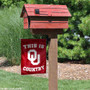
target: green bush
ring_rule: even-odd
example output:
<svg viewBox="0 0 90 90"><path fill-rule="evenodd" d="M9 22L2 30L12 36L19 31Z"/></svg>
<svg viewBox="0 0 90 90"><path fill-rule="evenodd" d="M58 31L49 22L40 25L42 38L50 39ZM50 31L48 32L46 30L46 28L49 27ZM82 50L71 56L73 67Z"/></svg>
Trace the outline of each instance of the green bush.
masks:
<svg viewBox="0 0 90 90"><path fill-rule="evenodd" d="M22 7L25 2L26 4L26 0L1 0L0 3L1 3L1 7L9 7L7 8L12 7L16 7L14 6Z"/></svg>
<svg viewBox="0 0 90 90"><path fill-rule="evenodd" d="M14 64L18 64L20 63L20 59L21 53L20 53L21 51L20 46L21 40L19 39L23 39L21 38L26 39L33 38L33 37L30 32L30 30L24 30L23 27L23 19L20 18L21 9L19 8L15 8L13 9L8 9L0 10L0 56L6 56L11 63Z"/></svg>
<svg viewBox="0 0 90 90"><path fill-rule="evenodd" d="M84 37L85 36L89 36L89 39L90 37L90 15L86 16L85 18L81 18L82 23L78 25L79 28L81 32L83 32ZM90 63L90 39L89 40L86 40L84 45L84 49L86 53L86 63Z"/></svg>
<svg viewBox="0 0 90 90"><path fill-rule="evenodd" d="M82 23L78 25L80 26L78 26L80 30L81 31L83 32L83 36L84 35L90 36L90 15L82 18L81 19Z"/></svg>
<svg viewBox="0 0 90 90"><path fill-rule="evenodd" d="M58 40L59 44L58 51L58 57L61 58L66 58L71 60L75 59L73 60L79 60L86 57L86 53L83 48L83 45L85 42L83 38L78 38L78 36L74 36L73 34L68 33L64 33L64 35L58 35Z"/></svg>

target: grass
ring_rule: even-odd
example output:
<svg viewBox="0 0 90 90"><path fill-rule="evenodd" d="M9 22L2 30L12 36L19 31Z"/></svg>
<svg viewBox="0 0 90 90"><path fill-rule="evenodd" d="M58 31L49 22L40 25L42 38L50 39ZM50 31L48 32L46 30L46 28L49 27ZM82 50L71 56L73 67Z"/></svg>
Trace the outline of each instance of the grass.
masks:
<svg viewBox="0 0 90 90"><path fill-rule="evenodd" d="M0 88L21 88L23 90L48 90L48 79L37 77L33 77L29 75L25 76L19 75L14 73L10 73L5 71L0 70ZM59 80L58 83L58 90L90 90L90 80Z"/></svg>
<svg viewBox="0 0 90 90"><path fill-rule="evenodd" d="M11 63L14 64L19 64L20 62L20 58L21 54L20 51L21 53L20 45L21 41L19 40L23 38L24 39L26 39L35 38L31 35L30 30L24 30L23 27L23 19L20 18L21 8L14 8L10 9L6 8L1 10L0 11L0 56L6 56Z"/></svg>
<svg viewBox="0 0 90 90"><path fill-rule="evenodd" d="M26 30L23 29L23 20L24 19L20 18L20 16L22 9L20 8L14 7L16 8L10 8L0 9L0 56L4 56L7 57L7 58L12 65L16 64L20 64L21 52L21 46L20 48L21 44L21 39L27 39L38 38L42 38L38 35L32 35L30 31L30 29Z"/></svg>

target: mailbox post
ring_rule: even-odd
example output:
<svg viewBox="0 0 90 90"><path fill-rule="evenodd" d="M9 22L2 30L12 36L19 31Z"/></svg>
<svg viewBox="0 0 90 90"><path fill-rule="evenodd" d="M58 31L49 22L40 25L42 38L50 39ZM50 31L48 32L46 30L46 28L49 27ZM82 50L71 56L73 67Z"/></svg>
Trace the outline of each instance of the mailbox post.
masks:
<svg viewBox="0 0 90 90"><path fill-rule="evenodd" d="M57 72L57 59L58 53L57 55L58 48L57 50L58 46L57 41L58 43L57 36L58 34L62 34L63 33L63 29L69 28L68 27L68 18L72 16L71 15L69 11L68 10L66 5L46 5L42 4L44 5L40 4L24 4L21 14L22 19L23 17L24 23L23 21L24 25L24 29L31 29L29 30L33 33L32 34L48 35L50 39L49 46L49 57L48 55L49 59L49 90L58 90L58 82L57 75L58 77Z"/></svg>
<svg viewBox="0 0 90 90"><path fill-rule="evenodd" d="M57 62L57 55L58 57L57 52L58 48L57 50L58 47L57 42L57 35L56 34L54 35L52 34L48 37L50 37L49 50L49 90L58 90L58 79L57 75L58 77L57 73L58 69L57 71L57 65L58 67Z"/></svg>

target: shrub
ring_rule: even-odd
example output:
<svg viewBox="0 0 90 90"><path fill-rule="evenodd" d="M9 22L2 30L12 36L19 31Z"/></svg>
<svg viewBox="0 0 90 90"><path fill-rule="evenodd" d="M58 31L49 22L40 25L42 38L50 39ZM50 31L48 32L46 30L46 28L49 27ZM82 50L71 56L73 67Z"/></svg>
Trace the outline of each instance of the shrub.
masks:
<svg viewBox="0 0 90 90"><path fill-rule="evenodd" d="M84 35L90 36L90 15L87 16L83 18L81 18L82 23L78 25L80 26L78 26L80 30L81 31L83 32L83 36Z"/></svg>
<svg viewBox="0 0 90 90"><path fill-rule="evenodd" d="M59 35L58 38L59 43L58 52L58 57L61 58L66 58L71 60L75 59L73 60L79 60L86 57L86 53L83 48L84 42L85 44L84 38L78 38L78 36L74 36L73 34L68 33L64 33L64 35Z"/></svg>
<svg viewBox="0 0 90 90"><path fill-rule="evenodd" d="M86 63L90 63L90 15L86 16L85 18L81 18L82 23L80 24L78 25L80 26L78 26L81 32L84 32L82 33L83 35L88 37L89 38L85 40L84 49L86 52Z"/></svg>

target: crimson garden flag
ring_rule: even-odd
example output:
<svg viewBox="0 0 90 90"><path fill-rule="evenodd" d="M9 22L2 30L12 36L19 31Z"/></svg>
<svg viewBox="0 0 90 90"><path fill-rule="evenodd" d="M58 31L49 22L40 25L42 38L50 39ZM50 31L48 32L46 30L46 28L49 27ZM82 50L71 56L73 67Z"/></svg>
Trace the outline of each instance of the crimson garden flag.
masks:
<svg viewBox="0 0 90 90"><path fill-rule="evenodd" d="M34 74L46 73L46 40L44 39L21 39L21 75Z"/></svg>

